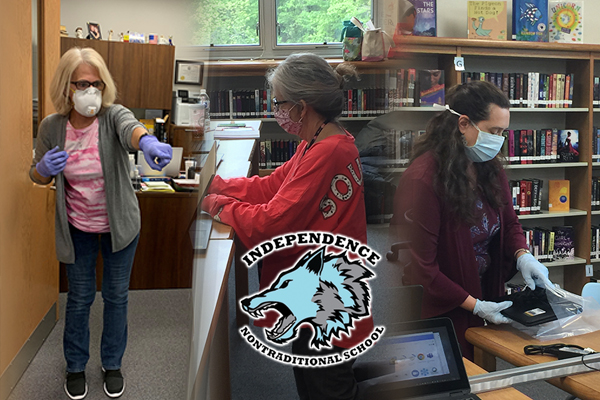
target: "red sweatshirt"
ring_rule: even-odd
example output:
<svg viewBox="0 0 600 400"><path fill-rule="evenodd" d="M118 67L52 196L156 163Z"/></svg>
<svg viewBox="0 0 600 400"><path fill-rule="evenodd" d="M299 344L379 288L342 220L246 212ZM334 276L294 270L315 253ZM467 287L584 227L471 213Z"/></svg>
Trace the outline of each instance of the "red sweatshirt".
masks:
<svg viewBox="0 0 600 400"><path fill-rule="evenodd" d="M274 237L301 231L323 231L346 236L366 244L366 221L363 179L359 155L352 136L347 131L345 135L334 135L317 142L303 155L307 142L301 142L296 153L290 160L266 177L237 178L224 180L216 176L208 192L230 197L218 200L223 207L219 215L220 220L234 228L236 235L248 249ZM261 290L269 287L281 271L292 268L300 257L309 249L305 246L284 249L264 258L260 286ZM366 339L373 329L372 317L368 317L356 322L350 338L342 334L342 339L333 339L331 344L344 348L350 348ZM254 325L272 327L278 318L276 311L267 311L264 319L256 320Z"/></svg>

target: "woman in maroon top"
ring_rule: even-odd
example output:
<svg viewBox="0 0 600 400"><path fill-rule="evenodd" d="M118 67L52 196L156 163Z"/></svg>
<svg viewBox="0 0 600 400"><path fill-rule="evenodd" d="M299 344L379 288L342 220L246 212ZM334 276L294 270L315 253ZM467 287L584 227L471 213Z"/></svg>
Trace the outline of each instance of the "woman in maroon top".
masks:
<svg viewBox="0 0 600 400"><path fill-rule="evenodd" d="M548 278L548 270L529 253L522 229L512 205L512 197L499 155L504 139L501 134L510 125L509 100L499 89L486 81L474 81L451 88L446 95L448 109L429 121L426 132L415 145L410 166L401 178L394 202L395 213L392 224L408 224L410 234L412 263L405 269L404 284L423 284L424 290L422 317L446 316L452 319L465 357L473 359L473 348L465 339L465 330L470 327L483 325L484 320L495 324L511 322L499 312L511 306L511 302L498 303L490 301L504 294L504 283L520 270L529 288L552 285Z"/></svg>

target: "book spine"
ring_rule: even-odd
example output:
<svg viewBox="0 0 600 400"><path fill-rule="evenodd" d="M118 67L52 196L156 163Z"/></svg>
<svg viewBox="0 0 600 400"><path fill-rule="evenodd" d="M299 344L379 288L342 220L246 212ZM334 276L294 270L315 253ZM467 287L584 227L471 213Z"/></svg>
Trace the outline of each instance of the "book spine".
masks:
<svg viewBox="0 0 600 400"><path fill-rule="evenodd" d="M552 129L552 149L551 153L552 157L552 162L554 163L558 162L559 157L558 154L558 131L555 127L555 129Z"/></svg>
<svg viewBox="0 0 600 400"><path fill-rule="evenodd" d="M265 143L264 141L260 141L260 152L259 167L264 169L265 167L266 169L266 160L265 147Z"/></svg>
<svg viewBox="0 0 600 400"><path fill-rule="evenodd" d="M354 90L350 89L347 91L348 95L348 117L353 117L353 91Z"/></svg>
<svg viewBox="0 0 600 400"><path fill-rule="evenodd" d="M265 143L265 156L266 168L269 169L273 168L272 159L272 141L270 140L266 140Z"/></svg>
<svg viewBox="0 0 600 400"><path fill-rule="evenodd" d="M554 260L554 249L555 237L555 233L552 229L549 234L548 250L549 260L552 261Z"/></svg>
<svg viewBox="0 0 600 400"><path fill-rule="evenodd" d="M526 215L530 214L530 210L527 206L527 183L524 179L519 182L520 187L519 190L520 195L519 206L520 204L519 213L521 215Z"/></svg>
<svg viewBox="0 0 600 400"><path fill-rule="evenodd" d="M516 82L515 73L510 73L509 76L509 99L511 106L512 107L516 107L517 103L516 102Z"/></svg>
<svg viewBox="0 0 600 400"><path fill-rule="evenodd" d="M572 73L568 76L570 77L569 84L569 94L566 107L571 108L572 106L573 100L574 80L574 74ZM566 93L566 88L565 91Z"/></svg>
<svg viewBox="0 0 600 400"><path fill-rule="evenodd" d="M540 183L539 179L534 179L530 182L532 183L532 192L531 199L532 197L531 213L534 214L538 214L542 211L538 208L540 189Z"/></svg>

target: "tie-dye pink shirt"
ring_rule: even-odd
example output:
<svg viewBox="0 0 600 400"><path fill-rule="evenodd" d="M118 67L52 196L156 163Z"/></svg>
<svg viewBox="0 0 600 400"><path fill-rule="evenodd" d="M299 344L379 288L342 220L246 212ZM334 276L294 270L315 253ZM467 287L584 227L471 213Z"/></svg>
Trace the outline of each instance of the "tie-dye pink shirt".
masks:
<svg viewBox="0 0 600 400"><path fill-rule="evenodd" d="M68 220L77 229L87 232L104 233L110 231L106 206L106 198L104 188L104 180L98 145L98 118L89 126L82 129L76 129L67 121L65 149L69 156L64 172L65 181L66 201Z"/></svg>

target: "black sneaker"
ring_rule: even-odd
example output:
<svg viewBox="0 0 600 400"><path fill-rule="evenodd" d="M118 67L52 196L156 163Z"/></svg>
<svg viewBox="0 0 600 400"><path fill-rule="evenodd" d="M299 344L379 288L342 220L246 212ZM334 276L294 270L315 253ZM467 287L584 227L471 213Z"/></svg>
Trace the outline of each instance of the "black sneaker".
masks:
<svg viewBox="0 0 600 400"><path fill-rule="evenodd" d="M67 373L64 385L64 389L69 398L75 400L85 399L88 391L88 386L86 382L85 373L84 371L76 373Z"/></svg>
<svg viewBox="0 0 600 400"><path fill-rule="evenodd" d="M125 388L125 384L123 376L120 369L114 370L107 370L103 368L104 376L104 391L108 397L112 398L116 398L120 397L123 393Z"/></svg>

